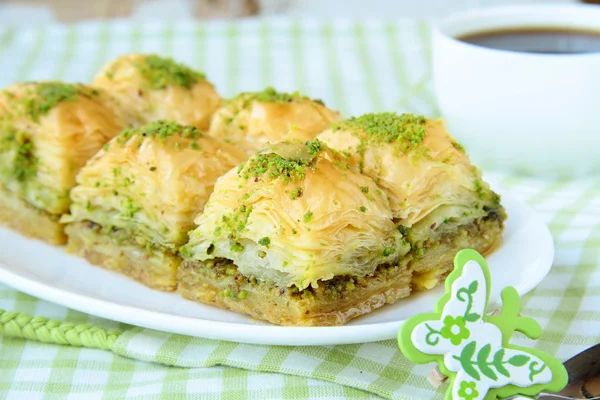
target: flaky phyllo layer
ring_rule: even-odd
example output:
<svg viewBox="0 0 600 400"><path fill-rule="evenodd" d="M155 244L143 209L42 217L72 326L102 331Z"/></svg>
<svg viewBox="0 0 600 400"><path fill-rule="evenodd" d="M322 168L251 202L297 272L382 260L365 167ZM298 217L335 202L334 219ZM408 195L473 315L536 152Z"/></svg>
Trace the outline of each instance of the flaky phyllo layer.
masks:
<svg viewBox="0 0 600 400"><path fill-rule="evenodd" d="M444 224L466 222L487 214L490 209L500 209L500 197L489 189L489 185L482 180L480 171L472 165L462 146L447 132L441 120L428 120L423 117L406 114L383 113L365 115L335 124L328 130L319 135L318 139L346 155L349 165L373 179L385 192L389 200L394 218L401 225L408 228L418 225L443 227Z"/></svg>
<svg viewBox="0 0 600 400"><path fill-rule="evenodd" d="M121 107L127 112L131 122L135 125L144 124L159 120L169 120L186 125L192 125L204 130L208 128L212 115L221 103L221 99L214 87L203 74L192 69L171 59L154 55L130 54L118 58L110 63L98 74L93 82L94 86L105 89L121 102Z"/></svg>
<svg viewBox="0 0 600 400"><path fill-rule="evenodd" d="M69 191L75 183L75 177L79 169L108 141L126 127L126 123L113 100L103 91L79 84L68 84L57 82L41 82L14 85L0 91L0 185L32 205L51 214L59 214L67 211L70 203Z"/></svg>
<svg viewBox="0 0 600 400"><path fill-rule="evenodd" d="M70 215L63 217L62 222L90 221L101 225L109 234L113 227L127 232L142 245L159 245L174 250L187 241L189 231L194 227L193 220L197 213L201 211L212 190L216 179L247 158L244 153L225 143L204 135L193 126L184 126L171 122L159 121L139 128L126 130L107 144L77 175L77 185L71 192L72 203Z"/></svg>
<svg viewBox="0 0 600 400"><path fill-rule="evenodd" d="M191 235L190 243L181 250L185 256L201 260L223 258L232 260L242 274L283 286L296 286L301 289L339 275L363 276L372 273L378 265L394 262L410 249L394 224L386 195L370 178L355 171L348 164L346 158L317 141L297 142L291 141L273 145L258 153L247 162L219 179L203 213L195 221L197 228Z"/></svg>
<svg viewBox="0 0 600 400"><path fill-rule="evenodd" d="M322 101L311 99L298 93L288 93L278 92L270 87L261 92L252 92L242 93L232 99L225 101L215 114L211 122L209 135L223 139L242 148L250 154L254 154L268 144L288 140L312 140L322 131L340 119L340 114L326 107Z"/></svg>

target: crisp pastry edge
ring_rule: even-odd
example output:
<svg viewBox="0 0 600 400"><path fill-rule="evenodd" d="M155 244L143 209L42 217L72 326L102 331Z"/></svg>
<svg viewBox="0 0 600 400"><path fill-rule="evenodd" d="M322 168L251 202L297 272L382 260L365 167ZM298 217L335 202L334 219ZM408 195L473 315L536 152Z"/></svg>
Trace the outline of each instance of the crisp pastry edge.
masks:
<svg viewBox="0 0 600 400"><path fill-rule="evenodd" d="M59 222L60 215L51 214L30 204L18 195L1 187L0 190L0 224L14 230L27 237L41 240L50 244L60 246L66 244L66 237L64 233L64 225Z"/></svg>
<svg viewBox="0 0 600 400"><path fill-rule="evenodd" d="M89 222L77 222L66 225L65 231L68 237L66 251L83 258L92 264L124 275L153 289L164 291L174 291L177 286L176 273L181 260L178 256L156 249L149 252L142 246L135 243L124 243L118 242L109 236L97 232L89 226Z"/></svg>
<svg viewBox="0 0 600 400"><path fill-rule="evenodd" d="M395 274L389 274L381 279L377 269L373 276L366 279L371 282L348 294L341 293L342 297L332 298L329 304L329 309L323 311L324 303L311 305L297 296L292 295L289 289L253 283L246 277L238 273L234 264L229 262L221 276L210 276L205 272L215 267L201 268L204 263L194 260L185 261L180 265L177 278L179 282L178 291L184 298L249 315L254 318L268 321L277 325L300 326L323 326L342 325L353 319L410 295L413 290L430 289L443 282L453 268L453 259L457 251L463 248L473 248L483 254L488 254L496 248L501 240L503 225L503 218L489 218L483 217L469 224L459 226L455 232L424 246L425 252L423 257L417 257L413 250L401 258ZM231 274L226 270L231 267ZM239 296L243 292L247 293L243 296Z"/></svg>

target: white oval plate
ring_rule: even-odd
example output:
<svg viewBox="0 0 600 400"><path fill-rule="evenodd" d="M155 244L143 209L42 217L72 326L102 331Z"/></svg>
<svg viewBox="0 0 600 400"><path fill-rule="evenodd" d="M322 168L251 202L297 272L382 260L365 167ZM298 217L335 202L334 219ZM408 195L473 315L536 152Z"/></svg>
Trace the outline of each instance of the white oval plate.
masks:
<svg viewBox="0 0 600 400"><path fill-rule="evenodd" d="M61 249L33 240L27 239L9 230L0 228L0 241L2 248L0 256L0 281L30 295L80 311L129 324L175 333L220 340L269 345L325 345L361 343L395 338L402 322L416 313L431 311L443 291L442 286L430 291L417 294L339 327L279 327L255 321L243 315L182 299L177 294L154 291L123 276L91 265L85 261L65 253ZM509 215L502 246L487 258L492 274L491 302L498 300L500 290L507 285L513 285L520 294L525 294L537 285L547 274L552 264L554 247L550 232L538 216L522 202L505 194L503 202Z"/></svg>

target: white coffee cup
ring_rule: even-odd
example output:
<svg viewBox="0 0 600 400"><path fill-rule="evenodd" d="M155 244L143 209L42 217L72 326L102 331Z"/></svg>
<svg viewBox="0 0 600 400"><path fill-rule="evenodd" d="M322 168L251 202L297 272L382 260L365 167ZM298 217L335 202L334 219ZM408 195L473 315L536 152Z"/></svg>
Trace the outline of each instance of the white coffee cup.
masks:
<svg viewBox="0 0 600 400"><path fill-rule="evenodd" d="M565 177L600 172L600 53L550 54L515 52L484 47L463 42L455 38L475 33L528 27L570 29L600 31L600 6L572 5L533 5L510 7L496 7L469 11L449 16L436 24L433 31L433 68L434 88L440 109L452 133L464 144L474 161L483 167L507 171L527 172L538 175Z"/></svg>

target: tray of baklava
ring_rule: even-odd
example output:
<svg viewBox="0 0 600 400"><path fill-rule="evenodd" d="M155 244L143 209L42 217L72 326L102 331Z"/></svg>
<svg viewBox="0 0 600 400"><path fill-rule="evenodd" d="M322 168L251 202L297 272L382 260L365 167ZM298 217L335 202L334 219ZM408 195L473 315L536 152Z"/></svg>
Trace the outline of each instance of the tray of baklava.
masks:
<svg viewBox="0 0 600 400"><path fill-rule="evenodd" d="M393 112L375 113L345 117L322 101L297 92L287 93L270 88L223 99L205 75L169 58L144 54L123 55L104 67L91 83L72 84L55 81L15 83L0 92L0 281L26 293L91 314L149 328L209 338L264 344L311 345L363 342L393 338L404 319L432 308L459 249L472 248L487 256L493 276L492 302L503 286L512 285L522 294L536 286L549 270L553 257L553 241L542 220L522 202L488 183L472 163L464 147L448 132L443 120Z"/></svg>

